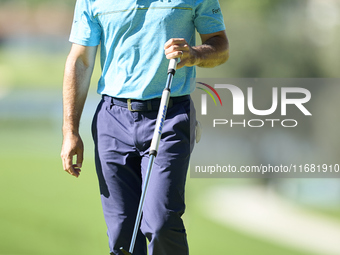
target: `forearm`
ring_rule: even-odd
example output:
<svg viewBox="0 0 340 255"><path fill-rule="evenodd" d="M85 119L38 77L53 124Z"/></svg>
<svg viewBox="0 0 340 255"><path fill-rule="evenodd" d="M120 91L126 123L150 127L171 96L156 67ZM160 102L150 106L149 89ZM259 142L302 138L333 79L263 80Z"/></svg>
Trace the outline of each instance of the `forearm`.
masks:
<svg viewBox="0 0 340 255"><path fill-rule="evenodd" d="M219 36L214 36L205 41L202 45L196 46L192 48L195 61L194 65L201 67L211 68L219 65L222 64L228 60L229 56L229 44L227 39Z"/></svg>
<svg viewBox="0 0 340 255"><path fill-rule="evenodd" d="M93 66L88 65L81 57L76 58L70 54L66 62L63 85L63 134L78 134L80 120L83 109L89 88L90 82Z"/></svg>

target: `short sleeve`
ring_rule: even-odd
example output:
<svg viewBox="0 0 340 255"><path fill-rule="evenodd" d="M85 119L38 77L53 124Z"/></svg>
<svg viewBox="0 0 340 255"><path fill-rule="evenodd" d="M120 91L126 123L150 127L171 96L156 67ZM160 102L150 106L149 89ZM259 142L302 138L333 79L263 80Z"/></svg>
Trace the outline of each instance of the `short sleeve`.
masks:
<svg viewBox="0 0 340 255"><path fill-rule="evenodd" d="M92 16L91 4L90 0L77 0L75 8L74 17L70 36L69 41L73 43L79 44L85 46L95 46L99 45L101 36L101 27L98 22L96 18Z"/></svg>
<svg viewBox="0 0 340 255"><path fill-rule="evenodd" d="M225 27L223 17L220 6L218 0L196 0L195 7L195 12L194 23L197 30L199 34L205 34L214 33L220 31L225 30Z"/></svg>

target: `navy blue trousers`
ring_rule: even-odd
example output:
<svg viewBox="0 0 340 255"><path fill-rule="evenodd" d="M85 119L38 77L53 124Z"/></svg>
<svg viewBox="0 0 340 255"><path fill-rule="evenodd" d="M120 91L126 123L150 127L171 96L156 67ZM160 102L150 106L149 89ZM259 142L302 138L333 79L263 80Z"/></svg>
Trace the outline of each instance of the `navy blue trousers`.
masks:
<svg viewBox="0 0 340 255"><path fill-rule="evenodd" d="M157 117L157 110L132 112L126 108L113 103L106 95L99 104L93 120L92 131L95 144L95 160L100 189L102 205L105 219L108 230L109 245L111 254L120 254L119 247L129 248L141 193L141 189L149 161L149 149ZM168 109L158 152L153 168L144 206L140 229L138 234L133 255L147 255L146 237L149 241L149 255L188 255L188 248L185 228L181 217L185 210L185 201L184 196L186 179L190 156L194 143L196 117L192 101L189 99L179 103L175 103Z"/></svg>

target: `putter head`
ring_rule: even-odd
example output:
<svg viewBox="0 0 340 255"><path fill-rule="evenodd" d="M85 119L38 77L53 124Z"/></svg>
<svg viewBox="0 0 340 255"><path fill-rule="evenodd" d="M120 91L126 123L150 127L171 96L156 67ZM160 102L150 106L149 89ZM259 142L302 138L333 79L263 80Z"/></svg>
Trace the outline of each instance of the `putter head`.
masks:
<svg viewBox="0 0 340 255"><path fill-rule="evenodd" d="M120 249L123 254L126 255L133 255L122 248L124 247L122 247L120 248Z"/></svg>

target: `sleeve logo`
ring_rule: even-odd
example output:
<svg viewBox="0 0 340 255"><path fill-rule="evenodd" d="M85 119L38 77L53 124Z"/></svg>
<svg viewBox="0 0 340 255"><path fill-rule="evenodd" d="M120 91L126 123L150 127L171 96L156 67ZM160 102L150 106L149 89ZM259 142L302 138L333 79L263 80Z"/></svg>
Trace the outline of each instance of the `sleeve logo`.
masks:
<svg viewBox="0 0 340 255"><path fill-rule="evenodd" d="M212 13L215 14L219 13L220 11L221 13L221 9L219 8L215 9L212 9Z"/></svg>

